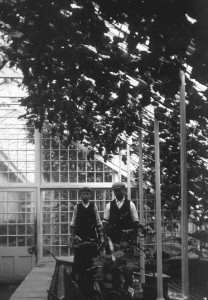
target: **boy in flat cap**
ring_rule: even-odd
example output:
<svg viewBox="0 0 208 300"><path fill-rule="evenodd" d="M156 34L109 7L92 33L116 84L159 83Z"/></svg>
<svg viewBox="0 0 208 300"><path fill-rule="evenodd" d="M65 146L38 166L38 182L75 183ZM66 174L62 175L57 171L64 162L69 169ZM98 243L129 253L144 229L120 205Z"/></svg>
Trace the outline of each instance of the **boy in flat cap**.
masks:
<svg viewBox="0 0 208 300"><path fill-rule="evenodd" d="M117 182L112 185L112 189L114 190L115 195L115 199L107 204L104 214L104 218L103 223L105 228L108 225L109 229L109 235L114 245L115 244L120 244L121 239L123 234L123 230L137 229L139 224L138 214L135 206L133 202L127 199L126 194L126 188L124 182Z"/></svg>
<svg viewBox="0 0 208 300"><path fill-rule="evenodd" d="M93 266L93 257L96 257L97 253L96 247L96 243L92 244L91 242L96 240L102 227L102 224L97 207L96 205L89 201L91 196L91 188L85 187L80 190L80 197L82 201L76 205L75 205L71 223L71 233L75 242L82 244L82 245L75 247L74 252L74 258L72 274L78 276L78 284L80 291L84 294L88 294L92 293L93 289L94 280L92 279L95 277L86 270L89 269Z"/></svg>

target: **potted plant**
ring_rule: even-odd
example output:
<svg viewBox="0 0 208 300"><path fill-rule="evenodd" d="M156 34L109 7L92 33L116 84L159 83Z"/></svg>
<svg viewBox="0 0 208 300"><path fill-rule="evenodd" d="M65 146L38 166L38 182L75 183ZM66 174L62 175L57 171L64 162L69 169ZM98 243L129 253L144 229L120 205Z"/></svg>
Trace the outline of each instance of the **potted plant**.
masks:
<svg viewBox="0 0 208 300"><path fill-rule="evenodd" d="M113 245L107 234L105 235L104 240L100 248L100 255L94 260L94 264L98 267L98 271L96 279L104 296L109 299L130 299L140 299L142 293L144 298L149 300L157 298L157 286L156 263L156 258L154 254L147 245L143 249L138 241L142 237L149 237L155 234L154 232L145 226L139 226L138 235L135 239L135 233L131 230L123 231L123 237L119 245ZM143 251L145 254L146 265L145 276L145 284L141 285L140 280L140 256ZM168 286L167 281L170 276L164 276L164 297L167 298L168 290Z"/></svg>

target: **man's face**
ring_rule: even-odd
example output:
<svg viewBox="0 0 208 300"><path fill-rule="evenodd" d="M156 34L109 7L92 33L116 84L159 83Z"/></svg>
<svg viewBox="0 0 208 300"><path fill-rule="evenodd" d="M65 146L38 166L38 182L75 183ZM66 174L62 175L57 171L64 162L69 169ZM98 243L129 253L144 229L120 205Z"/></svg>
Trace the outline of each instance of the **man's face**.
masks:
<svg viewBox="0 0 208 300"><path fill-rule="evenodd" d="M118 200L122 200L124 197L126 193L124 188L116 188L114 191L115 195Z"/></svg>
<svg viewBox="0 0 208 300"><path fill-rule="evenodd" d="M80 194L82 200L84 203L88 203L90 198L91 194L89 191L85 191L81 192L81 196Z"/></svg>

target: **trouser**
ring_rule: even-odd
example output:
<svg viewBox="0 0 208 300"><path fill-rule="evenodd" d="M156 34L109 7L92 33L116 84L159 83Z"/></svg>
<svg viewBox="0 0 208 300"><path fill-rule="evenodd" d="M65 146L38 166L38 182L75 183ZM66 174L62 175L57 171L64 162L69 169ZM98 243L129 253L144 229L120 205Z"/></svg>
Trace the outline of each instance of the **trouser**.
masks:
<svg viewBox="0 0 208 300"><path fill-rule="evenodd" d="M77 276L77 281L80 292L84 294L88 294L92 292L93 291L94 281L94 272L91 270L88 271L88 269L92 268L93 264L93 250L94 250L92 246L87 245L82 247L75 249L73 266L72 269L72 276L75 277Z"/></svg>

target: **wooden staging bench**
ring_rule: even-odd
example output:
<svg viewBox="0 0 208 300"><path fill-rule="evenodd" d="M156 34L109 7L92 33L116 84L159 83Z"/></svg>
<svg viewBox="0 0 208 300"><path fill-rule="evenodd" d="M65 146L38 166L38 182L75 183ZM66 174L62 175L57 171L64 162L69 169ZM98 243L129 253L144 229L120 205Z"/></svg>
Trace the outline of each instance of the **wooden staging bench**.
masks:
<svg viewBox="0 0 208 300"><path fill-rule="evenodd" d="M49 258L45 258L40 261L32 270L25 279L16 290L12 296L11 296L10 300L47 300L48 296L47 290L49 290L49 289L54 271L56 261L52 258L51 257Z"/></svg>
<svg viewBox="0 0 208 300"><path fill-rule="evenodd" d="M180 294L181 294L182 288L181 283L179 281L175 280L176 281L172 281L168 284L169 286L169 290L174 293L174 292ZM202 300L204 299L204 295L199 291L197 291L193 289L190 286L189 293L189 300Z"/></svg>

